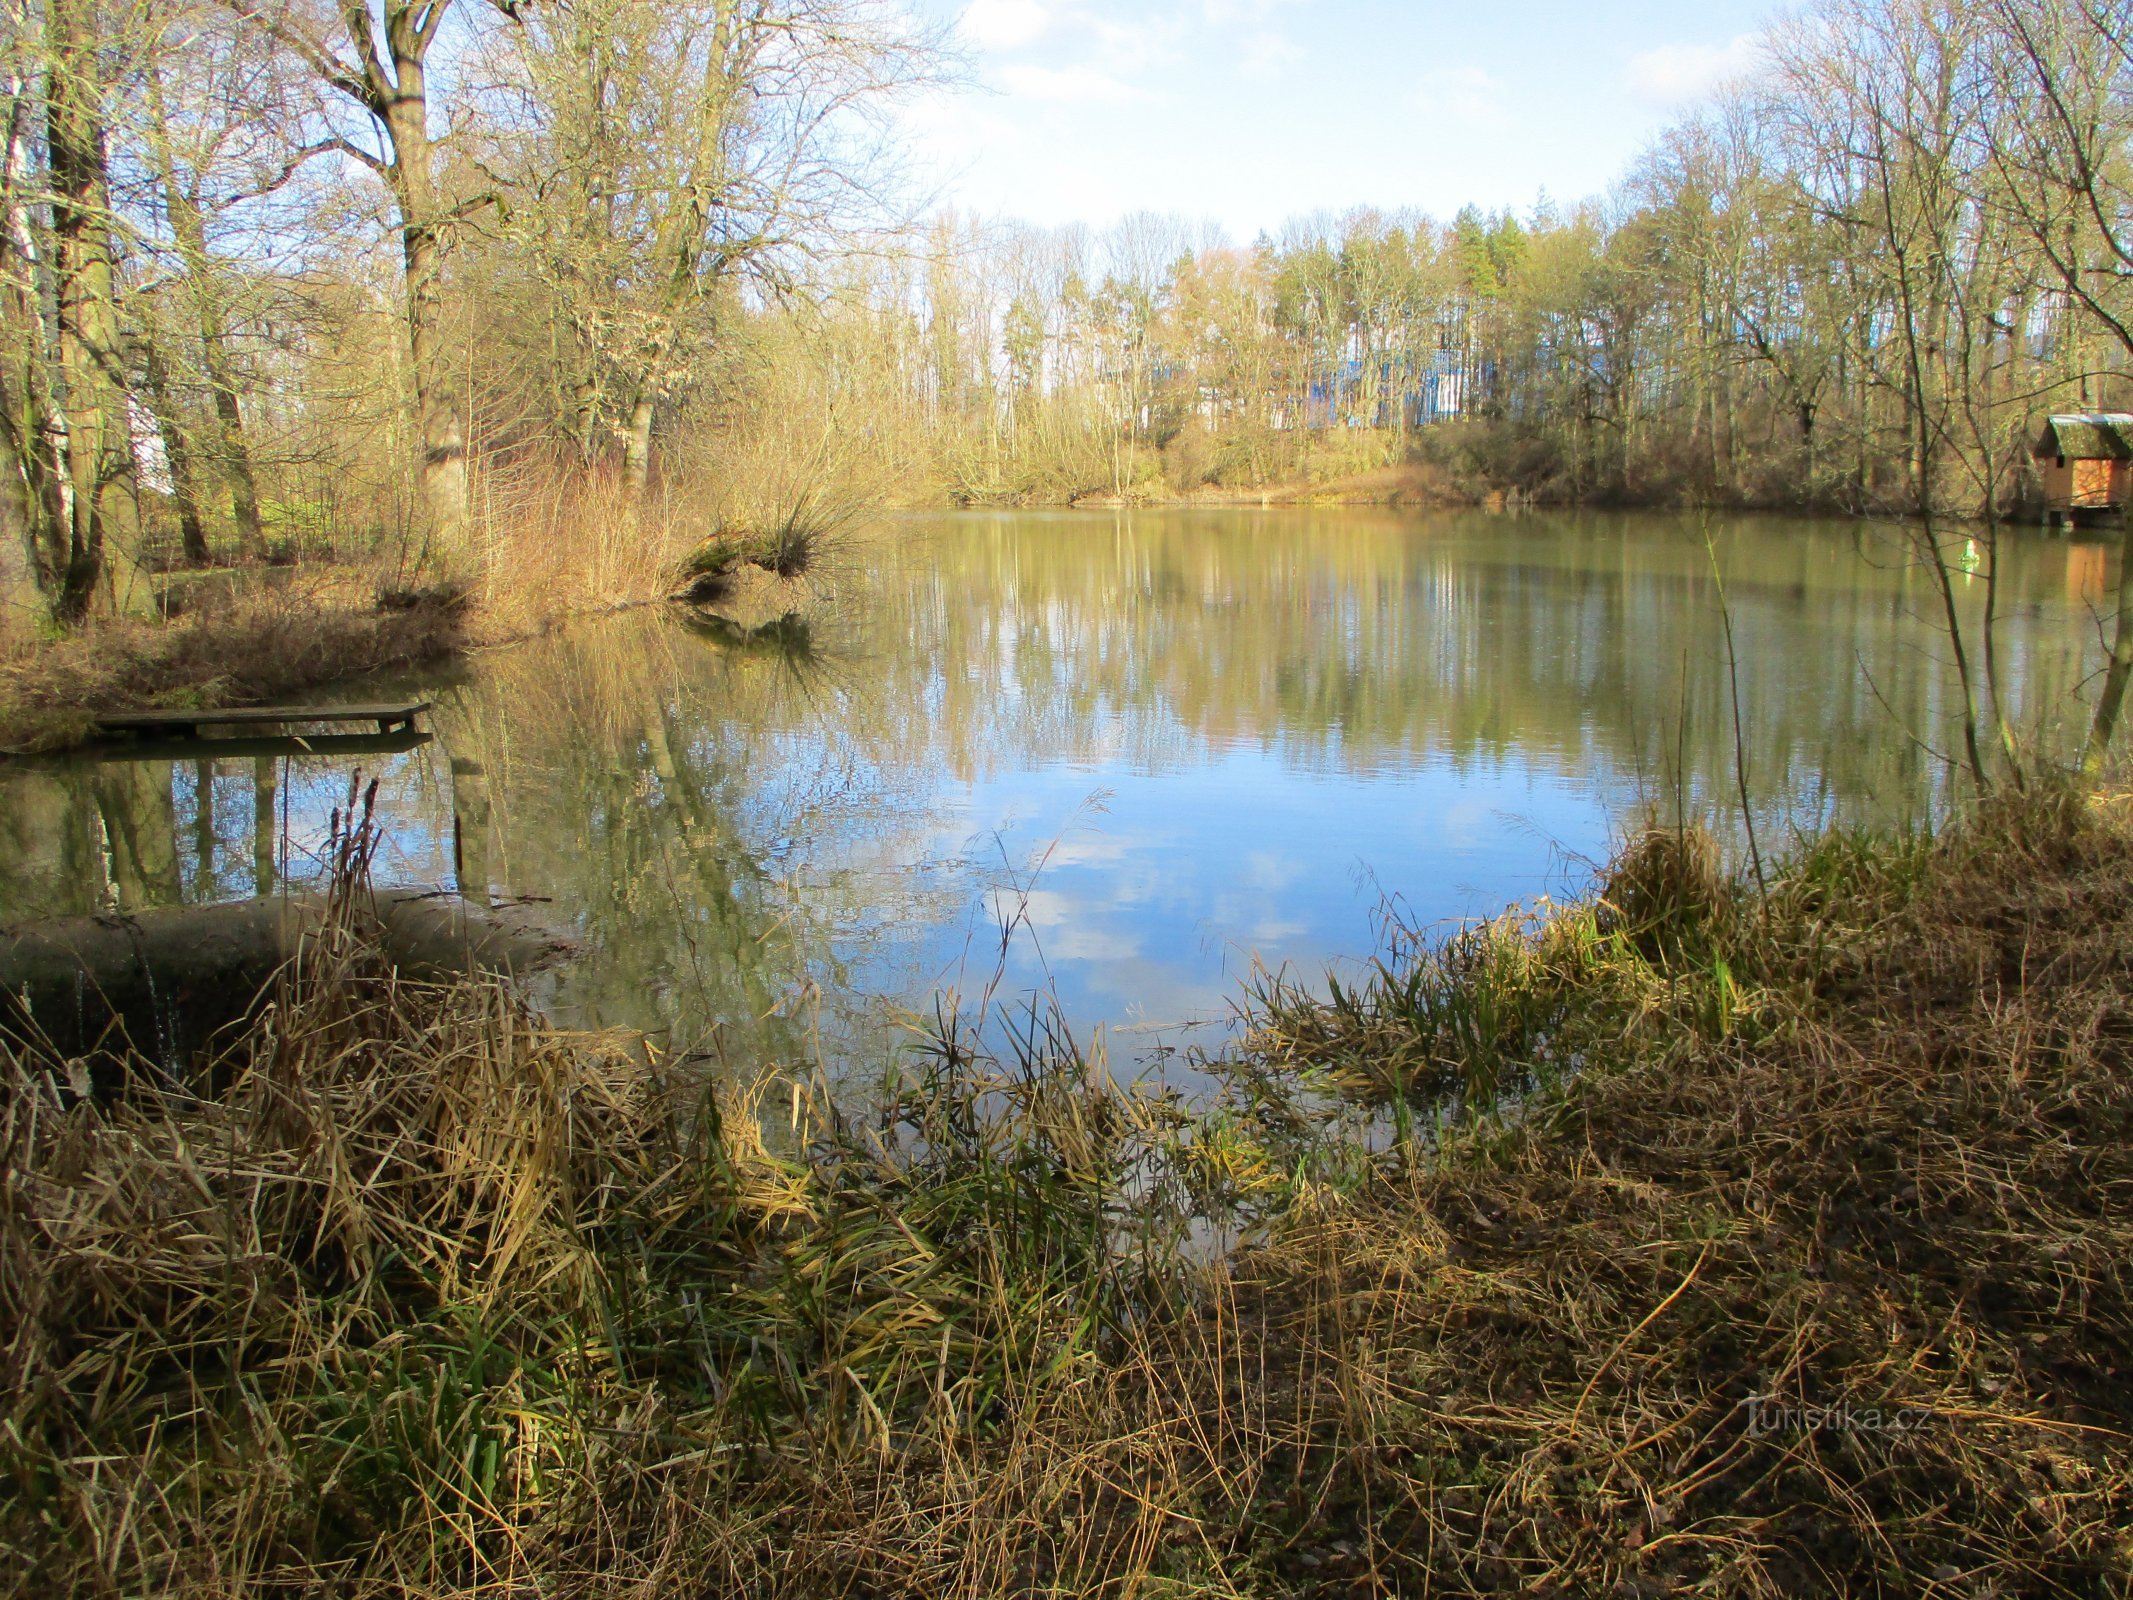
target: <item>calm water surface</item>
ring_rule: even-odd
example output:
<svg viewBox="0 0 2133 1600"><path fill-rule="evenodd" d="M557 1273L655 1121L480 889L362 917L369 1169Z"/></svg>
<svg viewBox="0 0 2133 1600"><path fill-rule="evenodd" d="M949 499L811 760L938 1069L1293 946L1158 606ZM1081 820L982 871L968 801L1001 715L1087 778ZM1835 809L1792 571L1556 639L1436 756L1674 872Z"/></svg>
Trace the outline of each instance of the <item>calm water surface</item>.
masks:
<svg viewBox="0 0 2133 1600"><path fill-rule="evenodd" d="M1221 1024L1254 962L1316 970L1370 952L1388 898L1416 922L1469 916L1580 884L1626 818L1649 806L1739 824L1722 618L1697 524L1683 518L1323 512L965 514L900 521L860 537L837 562L806 638L738 640L650 612L594 623L427 677L349 688L350 700L406 689L435 700L434 742L396 754L275 761L87 761L0 770L0 918L240 897L305 874L352 765L380 776L389 878L544 899L589 953L558 980L553 1003L570 1019L650 1028L714 1057L875 1059L902 1008L927 1010L937 989L1022 994L1049 982L1078 1026L1106 1029L1114 1061ZM1767 837L1824 819L1902 822L1945 801L1955 688L1934 588L1894 537L1849 524L1753 519L1714 528L1733 612L1750 793ZM2110 558L2098 543L2023 536L2005 553L1996 637L2006 700L2018 723L2053 738L2074 720ZM1960 599L1978 626L1986 583L1970 576Z"/></svg>

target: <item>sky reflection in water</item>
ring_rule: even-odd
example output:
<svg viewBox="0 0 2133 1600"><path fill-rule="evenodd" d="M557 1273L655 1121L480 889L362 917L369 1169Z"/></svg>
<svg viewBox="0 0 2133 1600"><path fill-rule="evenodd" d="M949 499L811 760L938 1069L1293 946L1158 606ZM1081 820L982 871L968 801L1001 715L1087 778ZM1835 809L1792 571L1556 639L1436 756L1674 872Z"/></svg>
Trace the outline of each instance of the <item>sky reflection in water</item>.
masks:
<svg viewBox="0 0 2133 1600"><path fill-rule="evenodd" d="M878 1060L897 1005L925 1010L936 984L978 991L995 970L1002 915L1018 916L1001 992L1051 985L1078 1028L1109 1027L1114 1061L1226 1018L1254 959L1307 971L1369 953L1385 896L1419 923L1475 915L1580 883L1624 817L1647 804L1738 825L1723 633L1697 524L1672 517L1430 515L1348 511L962 515L899 520L846 550L806 656L732 646L648 613L593 624L422 678L346 691L411 688L437 701L432 745L362 763L380 776L390 877L450 884L456 806L466 873L501 893L544 896L589 947L550 997L565 1017L656 1029L711 1056ZM1750 783L1766 837L1828 817L1889 823L1920 815L1944 797L1955 688L1928 584L1895 539L1849 525L1754 519L1716 528L1735 614ZM242 896L279 872L260 855L254 763L75 763L0 773L0 918ZM1999 638L2009 703L2022 726L2054 730L2073 702L2109 562L2103 546L2023 535L2006 553ZM299 759L271 772L290 822L291 874L300 877L348 780L343 764ZM1985 585L1971 578L1963 592L1975 624Z"/></svg>

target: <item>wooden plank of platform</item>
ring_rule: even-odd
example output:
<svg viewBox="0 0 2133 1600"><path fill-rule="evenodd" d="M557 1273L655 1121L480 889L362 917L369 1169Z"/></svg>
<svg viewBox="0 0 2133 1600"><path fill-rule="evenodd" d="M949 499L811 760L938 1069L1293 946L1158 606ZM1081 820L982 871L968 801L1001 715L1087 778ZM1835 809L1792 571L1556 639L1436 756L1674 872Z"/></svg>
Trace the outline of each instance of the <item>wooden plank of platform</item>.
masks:
<svg viewBox="0 0 2133 1600"><path fill-rule="evenodd" d="M430 709L430 702L398 702L394 703L320 706L259 706L204 709L123 711L97 714L94 725L101 731L196 736L201 727L248 727L310 723L373 723L381 735L398 728L412 727L416 717Z"/></svg>
<svg viewBox="0 0 2133 1600"><path fill-rule="evenodd" d="M145 732L92 744L87 751L70 751L52 755L6 757L7 764L52 767L72 766L86 758L97 762L210 761L303 756L334 757L395 754L421 748L432 741L432 734L409 725L385 733L316 731L300 736L270 733L189 735Z"/></svg>

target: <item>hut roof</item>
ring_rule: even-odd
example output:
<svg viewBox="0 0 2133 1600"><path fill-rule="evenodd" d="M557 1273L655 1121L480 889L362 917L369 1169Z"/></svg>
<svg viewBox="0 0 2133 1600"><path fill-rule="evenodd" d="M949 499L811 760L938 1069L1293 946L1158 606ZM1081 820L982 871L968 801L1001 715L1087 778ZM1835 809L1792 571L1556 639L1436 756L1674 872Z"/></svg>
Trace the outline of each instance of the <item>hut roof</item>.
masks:
<svg viewBox="0 0 2133 1600"><path fill-rule="evenodd" d="M2034 452L2037 457L2062 457L2073 459L2133 460L2133 413L2085 413L2055 414L2048 418Z"/></svg>

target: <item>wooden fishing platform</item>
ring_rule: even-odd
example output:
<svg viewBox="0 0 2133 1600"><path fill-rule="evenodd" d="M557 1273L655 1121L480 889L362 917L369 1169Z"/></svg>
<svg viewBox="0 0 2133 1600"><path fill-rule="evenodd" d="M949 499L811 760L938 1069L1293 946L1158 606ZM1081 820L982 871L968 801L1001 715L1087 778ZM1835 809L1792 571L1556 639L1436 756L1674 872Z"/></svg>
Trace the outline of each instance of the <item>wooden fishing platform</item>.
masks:
<svg viewBox="0 0 2133 1600"><path fill-rule="evenodd" d="M355 723L373 723L380 735L414 727L415 718L431 709L429 702L400 702L396 703L323 706L258 706L179 710L153 710L101 713L94 720L99 732L198 738L202 727L247 727Z"/></svg>

